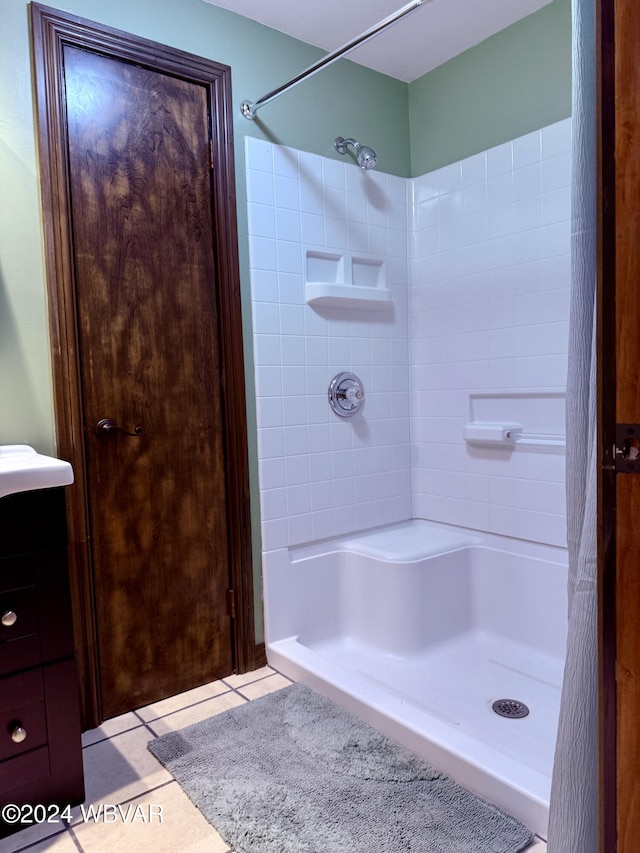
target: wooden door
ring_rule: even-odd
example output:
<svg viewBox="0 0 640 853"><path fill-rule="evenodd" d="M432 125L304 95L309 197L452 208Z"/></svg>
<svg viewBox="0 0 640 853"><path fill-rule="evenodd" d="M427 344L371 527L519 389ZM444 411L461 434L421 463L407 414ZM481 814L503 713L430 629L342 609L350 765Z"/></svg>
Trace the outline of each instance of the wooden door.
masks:
<svg viewBox="0 0 640 853"><path fill-rule="evenodd" d="M640 27L636 0L599 0L600 96L600 300L600 403L603 464L601 499L601 650L602 672L601 709L601 766L602 770L601 849L606 853L635 853L640 835L640 611L640 535L637 528L640 511L640 472L615 471L616 424L640 424L640 237ZM640 430L630 442L637 447Z"/></svg>
<svg viewBox="0 0 640 853"><path fill-rule="evenodd" d="M239 295L232 195L233 181L227 111L229 87L219 85L224 67L37 6L34 19L36 59L42 54L40 133L45 144L44 211L54 195L53 216L45 223L52 231L56 333L61 326L57 410L64 455L74 458L78 488L70 519L80 554L76 580L80 628L86 638L87 693L95 692L100 720L252 666L252 636L245 418ZM234 590L244 597L234 612Z"/></svg>
<svg viewBox="0 0 640 853"><path fill-rule="evenodd" d="M64 55L73 234L99 661L103 713L109 717L232 672L231 631L226 595L231 585L229 574L215 269L212 236L209 139L206 91L201 85L66 45Z"/></svg>

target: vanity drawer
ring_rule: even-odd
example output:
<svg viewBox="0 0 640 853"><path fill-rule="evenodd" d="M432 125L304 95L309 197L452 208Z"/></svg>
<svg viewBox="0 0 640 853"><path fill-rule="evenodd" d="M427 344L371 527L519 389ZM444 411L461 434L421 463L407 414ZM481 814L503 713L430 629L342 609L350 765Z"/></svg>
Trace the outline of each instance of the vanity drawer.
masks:
<svg viewBox="0 0 640 853"><path fill-rule="evenodd" d="M23 588L0 593L0 642L17 638L36 633L38 629L37 604L36 590L34 586Z"/></svg>
<svg viewBox="0 0 640 853"><path fill-rule="evenodd" d="M0 803L15 801L16 798L10 799L12 791L19 783L20 787L27 786L34 782L44 779L50 775L49 749L45 746L19 756L0 762L0 792L9 792L9 798L4 793L0 793ZM2 836L0 826L0 838Z"/></svg>
<svg viewBox="0 0 640 853"><path fill-rule="evenodd" d="M31 750L47 744L47 733L45 704L43 700L31 704L8 710L0 714L0 762Z"/></svg>
<svg viewBox="0 0 640 853"><path fill-rule="evenodd" d="M31 666L53 662L73 655L73 624L70 602L66 549L59 549L36 554L27 554L0 560L0 609L0 645L0 673L15 671L7 659L8 651L3 648L3 642L15 638L36 634L39 640L40 648L39 657L30 660L24 665ZM18 617L13 624L2 625L2 615L12 611Z"/></svg>
<svg viewBox="0 0 640 853"><path fill-rule="evenodd" d="M64 489L54 488L17 493L0 498L0 557L11 557L21 554L40 552L51 548L66 547L67 538L66 523L66 511Z"/></svg>
<svg viewBox="0 0 640 853"><path fill-rule="evenodd" d="M39 665L42 659L40 639L38 631L39 626L37 593L35 587L32 586L0 593L0 677L8 674Z"/></svg>
<svg viewBox="0 0 640 853"><path fill-rule="evenodd" d="M38 666L42 660L40 641L38 634L33 634L0 643L0 678L18 671Z"/></svg>
<svg viewBox="0 0 640 853"><path fill-rule="evenodd" d="M0 761L29 751L47 743L47 724L44 700L45 696L43 675L41 670L37 669L0 680Z"/></svg>
<svg viewBox="0 0 640 853"><path fill-rule="evenodd" d="M20 673L0 680L0 715L15 708L34 703L44 699L44 683L43 672L40 668Z"/></svg>

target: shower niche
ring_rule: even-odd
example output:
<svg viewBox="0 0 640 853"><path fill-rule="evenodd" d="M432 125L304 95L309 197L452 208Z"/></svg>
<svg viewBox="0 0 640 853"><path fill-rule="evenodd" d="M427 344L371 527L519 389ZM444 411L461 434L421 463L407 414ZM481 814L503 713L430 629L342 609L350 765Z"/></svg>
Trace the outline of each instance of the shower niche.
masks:
<svg viewBox="0 0 640 853"><path fill-rule="evenodd" d="M362 308L383 310L391 306L391 293L386 284L385 262L378 258L343 252L329 252L325 250L306 249L305 258L305 302L312 307L329 307Z"/></svg>

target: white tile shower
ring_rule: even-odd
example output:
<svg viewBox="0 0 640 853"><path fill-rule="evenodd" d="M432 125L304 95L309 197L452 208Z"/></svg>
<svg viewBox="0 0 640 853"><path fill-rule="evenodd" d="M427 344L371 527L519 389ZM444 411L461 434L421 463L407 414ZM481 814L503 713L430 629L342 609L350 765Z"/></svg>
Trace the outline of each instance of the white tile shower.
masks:
<svg viewBox="0 0 640 853"><path fill-rule="evenodd" d="M267 551L412 517L410 457L407 256L407 187L404 179L379 173L363 175L359 168L247 137L247 178L263 547ZM304 279L305 248L355 252L385 260L387 282L393 297L393 312L332 308L313 309L305 304ZM336 373L349 368L359 375L367 390L366 417L342 422L330 410L327 399L327 384Z"/></svg>
<svg viewBox="0 0 640 853"><path fill-rule="evenodd" d="M565 543L564 457L561 444L564 422L562 401L566 380L570 263L570 120L566 120L413 180L413 223L409 245L412 470L414 516L564 547ZM489 411L493 407L537 436L537 441L511 448L467 446L461 434L469 418L474 395L480 395Z"/></svg>
<svg viewBox="0 0 640 853"><path fill-rule="evenodd" d="M570 123L569 119L416 179L408 180L246 137L247 187L263 547L267 551L415 517L561 546L565 544L563 425L559 401L564 393L568 334ZM384 263L393 311L332 307L313 308L305 303L305 253L308 249L361 255ZM532 440L512 448L466 445L462 433L475 405L510 413L509 421L520 421ZM345 369L359 374L367 391L364 415L342 422L328 408L327 386L334 374Z"/></svg>

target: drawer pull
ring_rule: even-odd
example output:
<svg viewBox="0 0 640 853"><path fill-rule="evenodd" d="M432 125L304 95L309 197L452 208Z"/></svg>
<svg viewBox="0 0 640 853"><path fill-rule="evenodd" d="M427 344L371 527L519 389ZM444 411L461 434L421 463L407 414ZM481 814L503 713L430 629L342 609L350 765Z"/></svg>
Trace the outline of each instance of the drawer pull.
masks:
<svg viewBox="0 0 640 853"><path fill-rule="evenodd" d="M15 724L11 730L11 738L14 743L19 744L25 741L27 734L26 730L19 724Z"/></svg>
<svg viewBox="0 0 640 853"><path fill-rule="evenodd" d="M16 622L18 618L17 614L13 610L9 610L4 612L1 619L2 625L5 627L9 627L13 626Z"/></svg>

